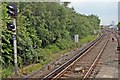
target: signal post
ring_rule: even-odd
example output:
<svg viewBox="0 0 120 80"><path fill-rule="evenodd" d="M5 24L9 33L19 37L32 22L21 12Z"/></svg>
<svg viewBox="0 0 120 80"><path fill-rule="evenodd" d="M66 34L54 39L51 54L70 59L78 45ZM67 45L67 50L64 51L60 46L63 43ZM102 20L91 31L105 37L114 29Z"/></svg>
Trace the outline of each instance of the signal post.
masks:
<svg viewBox="0 0 120 80"><path fill-rule="evenodd" d="M18 76L18 70L17 57L17 46L16 33L16 18L18 13L17 10L17 5L13 4L8 5L6 8L9 10L7 12L9 16L11 16L13 18L13 22L9 23L7 23L7 29L11 31L13 31L13 33L14 33L12 37L13 39L14 53L14 57L15 71L15 75Z"/></svg>

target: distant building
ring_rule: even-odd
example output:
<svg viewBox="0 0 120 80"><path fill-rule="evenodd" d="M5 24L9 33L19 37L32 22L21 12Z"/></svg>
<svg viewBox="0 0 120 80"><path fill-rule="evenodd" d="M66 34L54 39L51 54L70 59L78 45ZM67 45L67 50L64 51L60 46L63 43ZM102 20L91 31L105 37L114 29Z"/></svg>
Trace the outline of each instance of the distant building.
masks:
<svg viewBox="0 0 120 80"><path fill-rule="evenodd" d="M120 0L118 3L118 20L120 23Z"/></svg>

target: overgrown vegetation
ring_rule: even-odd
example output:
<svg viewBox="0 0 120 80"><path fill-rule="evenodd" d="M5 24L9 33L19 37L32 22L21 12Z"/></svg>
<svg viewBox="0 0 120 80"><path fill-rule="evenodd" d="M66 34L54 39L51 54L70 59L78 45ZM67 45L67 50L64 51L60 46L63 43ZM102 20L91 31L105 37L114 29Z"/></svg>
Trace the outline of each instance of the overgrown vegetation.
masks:
<svg viewBox="0 0 120 80"><path fill-rule="evenodd" d="M71 49L71 48L75 47L74 39L74 35L77 34L79 35L80 42L88 42L93 39L89 37L95 35L94 32L95 29L98 33L99 25L100 21L96 15L88 15L90 16L82 15L80 14L75 12L73 8L69 8L65 5L67 4L62 4L55 2L48 3L40 2L35 3L33 2L18 2L20 3L16 3L18 7L19 11L19 13L17 17L17 45L18 57L18 61L19 67L24 65L37 64L35 63L43 64L47 63L51 60L53 60L54 54L55 54L63 50ZM2 22L3 20L2 27L2 48L1 53L2 51L2 57L0 57L0 61L1 61L3 65L2 64L3 70L8 70L2 72L7 72L7 71L11 72L13 72L9 70L9 66L10 67L14 65L13 59L13 51L12 32L7 30L6 23L7 22L12 21L10 17L8 16L6 7L8 3L2 3ZM7 76L3 76L6 77L10 74L8 73Z"/></svg>

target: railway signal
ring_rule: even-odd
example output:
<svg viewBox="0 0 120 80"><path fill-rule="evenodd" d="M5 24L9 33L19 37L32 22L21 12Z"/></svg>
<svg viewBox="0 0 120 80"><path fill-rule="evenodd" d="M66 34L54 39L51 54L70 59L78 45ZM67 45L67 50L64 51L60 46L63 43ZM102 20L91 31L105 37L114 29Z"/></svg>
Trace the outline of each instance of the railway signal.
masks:
<svg viewBox="0 0 120 80"><path fill-rule="evenodd" d="M8 9L7 13L10 14L8 15L13 17L17 16L17 5L13 4L8 5L6 8Z"/></svg>
<svg viewBox="0 0 120 80"><path fill-rule="evenodd" d="M14 30L15 26L14 27L13 23L7 23L7 29L11 31Z"/></svg>
<svg viewBox="0 0 120 80"><path fill-rule="evenodd" d="M17 10L17 5L13 4L8 5L6 8L9 10L7 12L9 16L11 16L13 19L13 23L7 23L7 29L13 31L14 31L14 33L12 37L13 37L13 41L14 51L14 59L15 69L15 73L17 77L18 75L18 70L17 57L17 46L16 33L16 18L18 13Z"/></svg>

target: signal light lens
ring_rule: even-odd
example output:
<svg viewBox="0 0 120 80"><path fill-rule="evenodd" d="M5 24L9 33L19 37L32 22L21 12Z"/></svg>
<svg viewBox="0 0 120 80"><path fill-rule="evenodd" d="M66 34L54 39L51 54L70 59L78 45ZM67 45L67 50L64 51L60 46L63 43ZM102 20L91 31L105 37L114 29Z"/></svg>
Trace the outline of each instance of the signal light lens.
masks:
<svg viewBox="0 0 120 80"><path fill-rule="evenodd" d="M12 4L5 7L9 10L7 12L10 16L14 17L17 16L17 6L18 5Z"/></svg>
<svg viewBox="0 0 120 80"><path fill-rule="evenodd" d="M7 23L7 29L10 30L14 29L16 27L11 23Z"/></svg>

